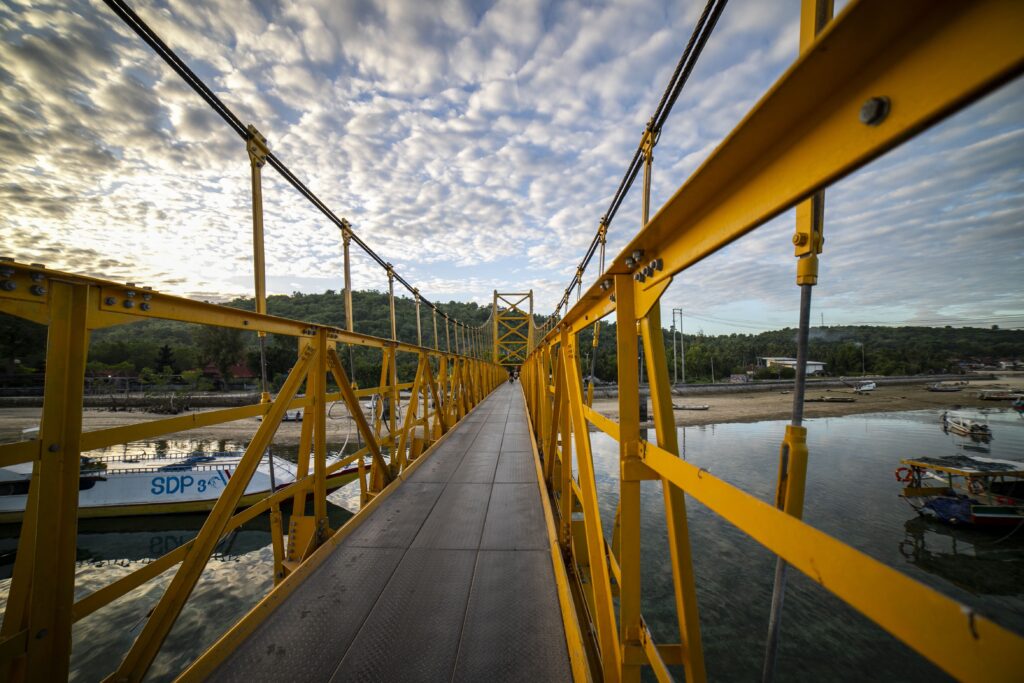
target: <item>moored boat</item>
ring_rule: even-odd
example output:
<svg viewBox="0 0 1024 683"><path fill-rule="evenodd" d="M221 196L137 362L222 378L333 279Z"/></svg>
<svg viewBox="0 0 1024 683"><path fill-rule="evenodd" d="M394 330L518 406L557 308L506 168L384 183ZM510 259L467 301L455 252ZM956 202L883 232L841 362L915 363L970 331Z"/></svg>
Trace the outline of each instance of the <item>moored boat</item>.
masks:
<svg viewBox="0 0 1024 683"><path fill-rule="evenodd" d="M203 511L211 509L241 461L242 452L209 454L197 452L171 455L159 454L150 456L82 458L79 480L79 518L114 517ZM26 506L32 470L31 462L0 468L0 524L20 521ZM265 455L258 466L239 501L239 506L249 505L264 497L273 489L279 489L296 481L296 465L279 457L271 459ZM330 474L327 489L335 489L355 479L358 474L357 466L353 465Z"/></svg>
<svg viewBox="0 0 1024 683"><path fill-rule="evenodd" d="M896 479L905 485L901 495L919 514L949 524L987 526L1021 524L1024 520L1024 462L959 455L939 458L925 457L900 460L903 466L896 470Z"/></svg>
<svg viewBox="0 0 1024 683"><path fill-rule="evenodd" d="M962 436L967 436L979 439L990 439L992 435L991 431L988 425L982 422L955 415L951 415L947 413L943 413L941 418L943 423L944 428Z"/></svg>
<svg viewBox="0 0 1024 683"><path fill-rule="evenodd" d="M951 383L941 382L937 382L932 384L928 384L926 387L927 391L934 392L960 392L969 384L966 382L955 382Z"/></svg>

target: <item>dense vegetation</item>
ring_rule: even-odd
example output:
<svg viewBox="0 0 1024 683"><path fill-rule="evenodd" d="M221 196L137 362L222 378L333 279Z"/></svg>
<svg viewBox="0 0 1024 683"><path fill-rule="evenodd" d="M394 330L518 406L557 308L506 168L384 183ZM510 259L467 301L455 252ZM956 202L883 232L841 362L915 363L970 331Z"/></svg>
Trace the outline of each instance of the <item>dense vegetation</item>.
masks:
<svg viewBox="0 0 1024 683"><path fill-rule="evenodd" d="M859 375L863 366L868 374L904 374L956 372L960 361L990 362L1024 357L1024 331L968 328L882 327L842 327L812 329L810 359L825 362L828 375ZM256 334L159 320L149 320L93 332L88 365L94 374L110 373L137 376L159 383L173 376L184 376L187 382L198 383L204 366L211 365L227 376L239 360L258 373L259 365ZM685 335L685 369L688 382L710 381L713 367L716 380L756 368L758 356L795 356L795 329L786 329L755 334L705 335L701 333ZM8 379L37 377L45 362L45 327L0 315L0 370ZM343 294L329 290L324 293L268 297L268 310L272 314L288 318L344 327ZM387 294L367 290L352 295L356 331L380 337L390 337ZM281 381L297 355L293 338L268 336L268 371L275 384ZM377 383L380 353L377 349L355 348L340 353L355 369L355 378L363 387ZM594 373L602 380L615 381L616 373L614 324L602 324ZM487 321L491 308L471 303L450 302L440 307L456 319L479 326ZM416 341L415 305L410 298L397 299L396 314L399 340ZM433 345L433 322L428 308L421 310L425 345ZM591 339L589 330L581 335L582 366L589 375ZM416 360L407 354L399 354L400 377L411 378ZM237 299L227 305L252 311L252 299ZM673 360L668 331L664 334L671 375ZM444 325L440 320L439 333L441 348L445 348Z"/></svg>

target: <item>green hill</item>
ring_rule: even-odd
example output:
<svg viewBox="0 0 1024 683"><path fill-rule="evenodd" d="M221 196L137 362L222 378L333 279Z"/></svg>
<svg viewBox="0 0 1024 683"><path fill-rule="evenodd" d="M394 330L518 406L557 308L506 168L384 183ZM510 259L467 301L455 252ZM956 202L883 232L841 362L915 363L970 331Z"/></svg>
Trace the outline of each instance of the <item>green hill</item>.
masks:
<svg viewBox="0 0 1024 683"><path fill-rule="evenodd" d="M957 372L960 361L990 362L1024 357L1024 331L972 328L837 326L811 330L810 359L825 362L828 375L858 375L863 367L870 374L905 374ZM241 359L254 371L259 371L256 334L160 320L148 320L94 332L88 355L93 372L115 369L127 375L160 370L167 365L175 374L212 363L226 369ZM790 328L760 333L720 335L689 334L685 335L687 382L710 381L713 362L716 379L753 368L759 356L796 356L795 330ZM0 371L9 376L29 376L43 368L45 353L45 327L0 315ZM342 293L329 290L320 294L273 295L267 299L270 314L344 328L344 302ZM374 291L353 292L355 330L380 337L390 337L387 294ZM271 335L268 339L268 375L280 382L297 355L294 339ZM356 348L341 355L355 367L355 377L362 387L378 382L380 352L374 349ZM595 375L610 382L616 378L614 325L602 323ZM450 302L439 306L452 317L473 325L483 325L490 315L490 307L472 303ZM416 342L415 306L412 299L399 297L395 305L399 340ZM422 308L424 345L433 346L433 326L429 308ZM582 366L587 375L590 367L590 331L581 334ZM400 358L400 377L410 379L415 367L415 358ZM227 305L252 311L253 299L236 299ZM666 330L666 345L671 374L673 356ZM443 321L438 330L442 349L446 346Z"/></svg>

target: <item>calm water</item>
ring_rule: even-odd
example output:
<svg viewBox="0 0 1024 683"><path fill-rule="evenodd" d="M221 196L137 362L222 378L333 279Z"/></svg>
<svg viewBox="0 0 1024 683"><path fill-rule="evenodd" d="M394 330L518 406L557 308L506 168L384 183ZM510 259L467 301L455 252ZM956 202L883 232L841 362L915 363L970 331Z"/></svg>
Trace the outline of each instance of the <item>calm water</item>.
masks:
<svg viewBox="0 0 1024 683"><path fill-rule="evenodd" d="M810 459L805 520L854 547L968 605L1008 628L1024 634L1024 531L1008 534L957 530L921 521L899 496L893 473L901 457L963 453L1024 461L1024 420L1012 412L988 412L995 439L986 446L942 432L936 411L922 411L808 420ZM754 680L759 678L775 557L691 498L688 507L707 664L711 680ZM905 681L944 680L943 674L798 572L790 572L778 667L779 680L861 680L865 678ZM256 520L222 542L151 671L153 680L171 679L264 595L272 586L270 536L266 520ZM80 529L77 591L80 597L127 574L194 537L205 516L179 515L131 520L84 520ZM783 421L680 428L686 459L765 501L772 500ZM103 678L126 651L171 577L170 571L158 581L140 588L75 625L74 680L89 681ZM660 485L645 481L643 499L644 614L656 637L664 642L677 640ZM602 434L592 434L603 520L609 535L617 498L617 445ZM0 530L0 599L5 600L16 542L16 529ZM171 451L241 449L242 443L220 441L143 443L140 448ZM359 504L357 484L333 493L332 526L339 526ZM294 460L296 447L275 447L274 455Z"/></svg>
<svg viewBox="0 0 1024 683"><path fill-rule="evenodd" d="M848 544L971 607L1005 627L1024 634L1024 532L980 532L930 523L919 518L899 496L894 471L903 456L965 454L1024 461L1024 420L1012 411L962 414L988 418L995 438L986 446L942 432L937 410L808 420L810 459L804 520ZM688 497L691 535L709 680L759 680L776 557L708 509ZM939 670L800 573L790 571L777 669L778 680L864 680L927 681L948 679ZM773 501L779 444L786 425L784 421L680 428L686 459L765 501ZM645 481L642 502L644 613L657 639L677 642L661 487ZM609 538L617 499L617 445L602 434L592 435L602 500L602 518Z"/></svg>

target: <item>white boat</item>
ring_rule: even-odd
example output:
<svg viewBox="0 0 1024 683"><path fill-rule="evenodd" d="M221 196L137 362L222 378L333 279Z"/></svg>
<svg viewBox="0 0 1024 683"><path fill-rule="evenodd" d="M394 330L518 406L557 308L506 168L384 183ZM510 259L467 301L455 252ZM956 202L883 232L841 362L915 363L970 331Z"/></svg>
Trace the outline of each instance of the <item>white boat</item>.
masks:
<svg viewBox="0 0 1024 683"><path fill-rule="evenodd" d="M957 434L964 436L969 436L974 438L987 439L991 437L991 430L987 424L960 416L943 413L942 418L944 428Z"/></svg>
<svg viewBox="0 0 1024 683"><path fill-rule="evenodd" d="M169 455L137 456L129 460L119 457L83 458L79 482L79 517L113 517L203 511L212 507L241 461L242 452L209 454L199 453ZM31 462L0 468L0 523L18 522L24 514L32 469ZM266 455L254 473L239 502L239 506L249 505L266 496L271 490L270 461ZM296 464L277 457L273 459L274 485L278 490L296 480ZM355 479L358 469L354 466L333 473L328 481L328 488L337 488Z"/></svg>
<svg viewBox="0 0 1024 683"><path fill-rule="evenodd" d="M856 393L860 394L864 394L872 391L877 388L876 382L872 381L864 381L857 384L854 389Z"/></svg>

